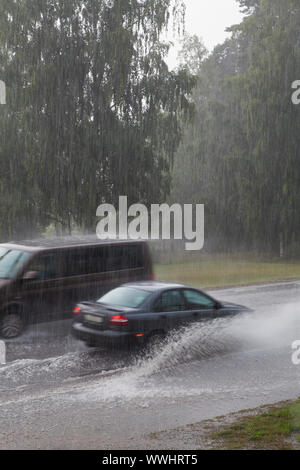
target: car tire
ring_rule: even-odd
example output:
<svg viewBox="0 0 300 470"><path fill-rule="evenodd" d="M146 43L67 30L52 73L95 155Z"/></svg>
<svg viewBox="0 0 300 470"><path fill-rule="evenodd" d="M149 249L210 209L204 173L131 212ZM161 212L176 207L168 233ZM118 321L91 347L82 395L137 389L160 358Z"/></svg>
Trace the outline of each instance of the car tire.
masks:
<svg viewBox="0 0 300 470"><path fill-rule="evenodd" d="M22 332L24 328L24 322L21 315L19 313L15 312L9 312L5 314L4 313L3 319L2 317L0 332L1 336L6 339L11 339L19 336Z"/></svg>

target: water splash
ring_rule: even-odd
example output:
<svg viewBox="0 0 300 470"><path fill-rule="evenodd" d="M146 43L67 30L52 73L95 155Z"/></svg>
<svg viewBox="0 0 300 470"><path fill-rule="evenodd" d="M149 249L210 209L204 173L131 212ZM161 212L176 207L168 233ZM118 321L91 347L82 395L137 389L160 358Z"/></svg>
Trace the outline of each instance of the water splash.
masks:
<svg viewBox="0 0 300 470"><path fill-rule="evenodd" d="M287 357L296 334L300 339L300 318L299 311L299 303L273 308L272 312L261 310L255 313L233 318L216 319L210 322L197 324L169 335L160 345L145 356L139 355L134 366L124 372L100 381L91 387L88 394L89 399L110 402L124 402L134 400L144 406L151 400L166 397L173 399L183 397L201 396L218 392L212 389L201 386L201 367L205 366L208 361L215 357L220 358L229 354L232 361L232 354L236 354L257 349L268 349L286 347L287 351ZM229 393L235 393L235 387L233 383L225 392ZM199 386L195 387L195 378L199 373Z"/></svg>
<svg viewBox="0 0 300 470"><path fill-rule="evenodd" d="M167 336L158 347L147 352L143 351L136 355L126 355L122 352L115 352L95 350L83 352L69 353L56 358L39 360L19 360L0 368L0 389L18 386L22 384L60 382L70 377L77 377L83 373L93 373L98 374L82 392L76 398L88 399L103 402L124 402L134 400L147 407L147 401L160 397L189 397L215 393L217 392L202 384L203 369L213 367L216 361L226 363L226 368L234 367L234 360L241 358L244 352L259 349L286 348L288 360L292 342L300 338L300 303L288 304L260 310L255 313L233 318L216 319L205 323L195 324ZM234 393L234 385L226 391ZM103 374L105 370L110 373Z"/></svg>

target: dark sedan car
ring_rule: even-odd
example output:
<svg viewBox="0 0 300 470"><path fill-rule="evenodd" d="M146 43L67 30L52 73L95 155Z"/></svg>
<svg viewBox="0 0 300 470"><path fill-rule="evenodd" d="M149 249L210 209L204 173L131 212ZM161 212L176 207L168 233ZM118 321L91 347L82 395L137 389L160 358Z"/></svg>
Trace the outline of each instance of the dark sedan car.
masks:
<svg viewBox="0 0 300 470"><path fill-rule="evenodd" d="M251 310L246 307L230 303L221 303L199 290L187 286L153 281L143 281L139 282L128 283L110 291L95 302L83 302L75 306L73 312L75 317L72 328L74 336L90 345L101 343L114 344L112 343L144 342L150 338L163 336L170 330L193 322L204 321L219 317L232 316Z"/></svg>

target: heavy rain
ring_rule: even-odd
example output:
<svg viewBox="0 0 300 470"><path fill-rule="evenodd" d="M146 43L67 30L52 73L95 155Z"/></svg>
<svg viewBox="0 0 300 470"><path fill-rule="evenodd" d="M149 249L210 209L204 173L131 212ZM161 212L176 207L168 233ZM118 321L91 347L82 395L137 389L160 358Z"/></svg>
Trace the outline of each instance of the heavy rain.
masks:
<svg viewBox="0 0 300 470"><path fill-rule="evenodd" d="M220 41L218 0L44 0L2 0L0 8L0 449L93 450L299 449L300 433L300 217L299 102L300 74L300 5L294 0L223 0L232 15ZM213 17L209 34L204 24ZM195 30L192 19L201 14Z"/></svg>

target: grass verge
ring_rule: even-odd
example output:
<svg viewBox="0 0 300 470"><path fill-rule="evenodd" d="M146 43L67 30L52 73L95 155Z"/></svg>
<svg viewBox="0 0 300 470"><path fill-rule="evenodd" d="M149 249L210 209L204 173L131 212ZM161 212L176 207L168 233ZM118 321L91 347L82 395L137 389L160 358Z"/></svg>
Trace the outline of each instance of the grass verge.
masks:
<svg viewBox="0 0 300 470"><path fill-rule="evenodd" d="M230 424L225 424L216 432L208 436L213 446L218 448L232 450L250 449L261 450L288 450L300 448L300 399L294 402L270 406L268 409L261 412L258 410L256 415L252 416L242 416Z"/></svg>
<svg viewBox="0 0 300 470"><path fill-rule="evenodd" d="M293 401L289 400L271 405L264 405L253 409L243 410L214 418L172 429L161 431L147 435L143 448L151 449L176 450L180 449L187 450L300 450L300 399Z"/></svg>
<svg viewBox="0 0 300 470"><path fill-rule="evenodd" d="M267 282L274 282L282 280L290 280L300 278L300 262L291 263L276 261L244 260L223 256L215 257L195 258L194 262L189 261L185 263L159 264L155 264L155 274L157 279L173 282L178 282L200 288L208 288L244 285Z"/></svg>

